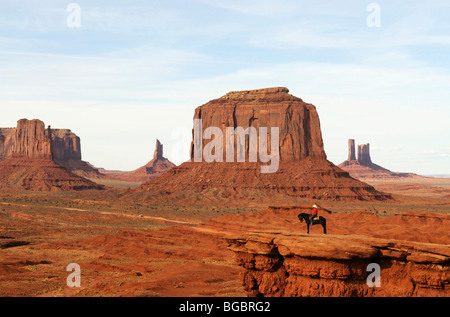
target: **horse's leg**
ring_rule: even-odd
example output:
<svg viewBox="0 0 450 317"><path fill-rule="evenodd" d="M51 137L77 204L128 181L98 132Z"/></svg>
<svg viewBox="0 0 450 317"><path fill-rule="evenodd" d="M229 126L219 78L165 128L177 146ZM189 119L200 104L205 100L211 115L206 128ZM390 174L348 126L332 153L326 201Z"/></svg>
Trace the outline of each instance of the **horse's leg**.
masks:
<svg viewBox="0 0 450 317"><path fill-rule="evenodd" d="M323 228L323 233L326 234L327 233L326 228L326 220L324 219L321 224L322 224Z"/></svg>
<svg viewBox="0 0 450 317"><path fill-rule="evenodd" d="M307 234L309 234L309 223L307 221Z"/></svg>

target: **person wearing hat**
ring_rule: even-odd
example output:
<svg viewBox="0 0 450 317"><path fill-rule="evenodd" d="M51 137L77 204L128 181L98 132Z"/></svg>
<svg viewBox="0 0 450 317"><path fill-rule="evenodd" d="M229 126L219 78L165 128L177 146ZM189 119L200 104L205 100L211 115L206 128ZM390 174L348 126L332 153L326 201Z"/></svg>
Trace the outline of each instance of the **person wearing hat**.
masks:
<svg viewBox="0 0 450 317"><path fill-rule="evenodd" d="M313 218L315 218L318 214L318 208L316 204L315 203L312 207L313 209L312 213L310 217L310 223L312 226L313 222Z"/></svg>

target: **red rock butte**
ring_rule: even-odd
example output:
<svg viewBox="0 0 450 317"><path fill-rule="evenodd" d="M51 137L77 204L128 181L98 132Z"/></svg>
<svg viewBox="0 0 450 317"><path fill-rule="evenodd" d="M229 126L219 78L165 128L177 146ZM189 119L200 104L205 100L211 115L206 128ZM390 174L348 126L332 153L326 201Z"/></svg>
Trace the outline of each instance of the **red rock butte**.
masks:
<svg viewBox="0 0 450 317"><path fill-rule="evenodd" d="M5 190L61 191L65 191L89 189L101 189L104 187L72 173L53 159L55 158L52 137L53 134L50 125L46 130L44 123L39 120L32 120L22 119L17 122L17 128L13 129L7 129L7 136L3 135L0 141L1 146L0 149L3 154L3 161L0 162L0 189Z"/></svg>
<svg viewBox="0 0 450 317"><path fill-rule="evenodd" d="M51 151L47 150L43 152L49 158L50 152L54 161L63 166L68 170L82 176L87 175L99 175L99 171L87 162L82 161L81 146L80 138L69 129L41 129L44 124L41 120L29 120L23 119L18 121L17 128L0 128L0 162L5 160L13 156L13 152L20 153L19 156L23 154L40 156L39 152L43 151L43 145L38 143L34 144L37 139L44 139L42 133L46 134L51 133L50 143L45 141L46 146L51 146ZM25 129L23 125L34 125L34 129ZM22 139L22 144L18 144L17 138ZM30 133L22 138L22 133Z"/></svg>
<svg viewBox="0 0 450 317"><path fill-rule="evenodd" d="M301 99L290 94L288 88L275 88L230 92L195 109L194 119L201 119L203 132L207 127L219 127L225 136L227 127L257 128L264 127L279 127L279 145L280 163L277 172L264 174L260 172L261 162L248 162L249 146L248 135L245 146L246 162L192 162L194 147L194 137L191 143L191 162L186 162L172 169L159 177L144 184L133 191L135 193L143 192L158 193L165 195L184 192L201 192L200 199L206 198L208 193L214 196L221 196L227 199L241 197L261 197L271 193L305 198L337 200L382 200L391 199L390 195L375 190L372 186L354 179L349 174L328 161L324 148L318 114L314 105L306 103ZM209 142L202 142L204 147Z"/></svg>
<svg viewBox="0 0 450 317"><path fill-rule="evenodd" d="M281 161L293 161L311 157L326 159L320 127L319 118L315 106L303 102L300 98L290 95L288 88L270 88L264 89L245 91L230 92L221 98L213 100L195 109L194 119L202 119L202 128L203 132L207 127L221 127L223 135L226 135L226 127L253 127L257 128L262 127L276 127L280 128L279 152ZM193 160L193 147L195 143L191 142L191 160ZM250 152L248 141L246 147L246 153Z"/></svg>

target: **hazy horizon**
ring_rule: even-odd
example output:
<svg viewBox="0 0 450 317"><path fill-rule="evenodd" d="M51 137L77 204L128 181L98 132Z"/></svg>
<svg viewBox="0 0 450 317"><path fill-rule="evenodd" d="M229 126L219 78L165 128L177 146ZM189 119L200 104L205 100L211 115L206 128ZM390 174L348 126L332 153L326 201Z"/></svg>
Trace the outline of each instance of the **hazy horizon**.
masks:
<svg viewBox="0 0 450 317"><path fill-rule="evenodd" d="M194 0L152 1L74 1L75 8L68 5L73 1L44 0L36 2L7 0L0 3L0 127L15 127L18 119L40 119L53 128L68 128L81 138L83 160L109 170L134 170L152 159L156 138L164 145L164 156L177 165L189 159L189 148L195 108L230 91L286 86L292 94L316 106L319 115L326 154L331 162L338 164L347 159L347 139L355 139L356 144L371 143L371 161L394 172L409 172L425 175L450 175L450 123L450 88L450 22L448 18L450 3L443 1L365 1L347 0L337 3L330 0L313 3L287 0L277 1ZM374 12L372 2L379 11L379 25L372 25Z"/></svg>

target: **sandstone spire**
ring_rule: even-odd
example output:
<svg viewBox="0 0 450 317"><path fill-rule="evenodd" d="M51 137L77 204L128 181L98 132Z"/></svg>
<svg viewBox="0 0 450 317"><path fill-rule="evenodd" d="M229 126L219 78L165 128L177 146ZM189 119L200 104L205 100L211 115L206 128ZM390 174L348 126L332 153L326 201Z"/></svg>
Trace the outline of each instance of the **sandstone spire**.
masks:
<svg viewBox="0 0 450 317"><path fill-rule="evenodd" d="M122 173L108 173L109 177L119 180L135 182L141 182L143 183L157 177L175 167L175 165L163 156L163 146L160 141L156 138L156 144L153 159L146 164L133 171Z"/></svg>
<svg viewBox="0 0 450 317"><path fill-rule="evenodd" d="M349 161L356 160L355 149L355 140L353 139L349 139L348 142L348 159Z"/></svg>
<svg viewBox="0 0 450 317"><path fill-rule="evenodd" d="M162 159L163 157L163 146L157 138L156 143L156 145L153 157L154 160L158 159Z"/></svg>

